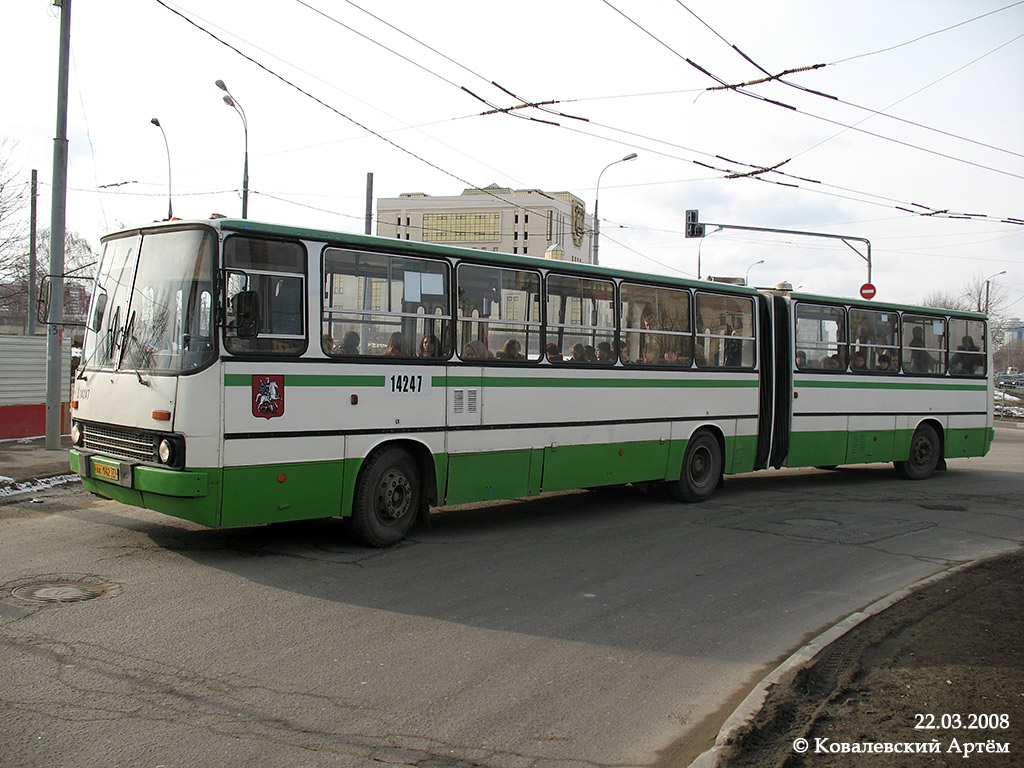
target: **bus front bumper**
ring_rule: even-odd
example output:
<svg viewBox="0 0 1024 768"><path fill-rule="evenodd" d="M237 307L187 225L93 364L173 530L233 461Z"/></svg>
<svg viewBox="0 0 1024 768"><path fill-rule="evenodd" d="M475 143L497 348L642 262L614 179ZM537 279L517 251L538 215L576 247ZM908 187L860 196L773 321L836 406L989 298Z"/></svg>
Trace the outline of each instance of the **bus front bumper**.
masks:
<svg viewBox="0 0 1024 768"><path fill-rule="evenodd" d="M115 459L89 451L73 449L69 453L71 469L84 479L142 492L181 498L196 498L208 496L209 491L209 478L207 473L182 470L174 470L146 465L122 459ZM100 491L101 495L117 496Z"/></svg>

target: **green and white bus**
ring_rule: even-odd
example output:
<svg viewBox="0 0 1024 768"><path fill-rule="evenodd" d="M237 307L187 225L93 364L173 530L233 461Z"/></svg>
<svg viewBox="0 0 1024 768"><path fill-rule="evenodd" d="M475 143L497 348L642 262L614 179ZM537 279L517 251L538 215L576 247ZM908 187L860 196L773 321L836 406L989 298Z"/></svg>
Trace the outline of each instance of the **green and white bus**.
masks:
<svg viewBox="0 0 1024 768"><path fill-rule="evenodd" d="M924 479L951 457L985 455L993 441L991 363L985 316L677 279L538 258L228 219L161 223L106 236L87 323L83 360L74 384L71 464L90 492L209 526L240 526L335 516L347 518L353 537L374 547L397 544L429 507L629 483L657 489L683 501L701 501L712 494L726 475L768 468L892 462L904 477Z"/></svg>

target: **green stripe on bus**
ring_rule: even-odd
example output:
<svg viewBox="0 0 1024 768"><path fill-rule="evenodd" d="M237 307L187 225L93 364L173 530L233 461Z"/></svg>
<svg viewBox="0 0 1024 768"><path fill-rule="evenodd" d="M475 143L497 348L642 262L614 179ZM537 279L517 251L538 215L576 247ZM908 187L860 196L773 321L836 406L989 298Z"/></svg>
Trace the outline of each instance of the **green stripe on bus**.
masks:
<svg viewBox="0 0 1024 768"><path fill-rule="evenodd" d="M434 386L472 387L476 386L514 388L571 388L575 387L588 388L756 388L759 382L754 379L738 380L690 379L642 379L543 377L484 376L435 376L432 380Z"/></svg>
<svg viewBox="0 0 1024 768"><path fill-rule="evenodd" d="M285 385L304 387L348 387L352 386L381 387L385 386L385 377L381 375L340 375L318 374L284 374ZM225 386L233 387L251 387L253 377L261 374L225 374L224 380Z"/></svg>
<svg viewBox="0 0 1024 768"><path fill-rule="evenodd" d="M848 381L840 381L797 379L794 383L794 387L853 389L885 389L908 390L939 390L962 391L987 391L987 386L983 384L927 383L916 382L882 381L876 379L852 382Z"/></svg>
<svg viewBox="0 0 1024 768"><path fill-rule="evenodd" d="M524 388L571 388L575 387L594 388L755 388L759 385L757 379L731 380L701 379L641 379L599 378L487 376L450 376L438 375L431 377L432 386ZM286 386L313 387L384 387L387 377L379 375L285 374L284 378ZM225 374L224 382L227 387L251 387L253 377L261 374Z"/></svg>

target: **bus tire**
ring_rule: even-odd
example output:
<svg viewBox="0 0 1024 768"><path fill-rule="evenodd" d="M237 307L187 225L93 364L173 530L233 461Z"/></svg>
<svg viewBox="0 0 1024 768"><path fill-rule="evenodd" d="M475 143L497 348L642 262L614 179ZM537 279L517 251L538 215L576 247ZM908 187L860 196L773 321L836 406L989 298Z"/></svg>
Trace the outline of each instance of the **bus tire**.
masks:
<svg viewBox="0 0 1024 768"><path fill-rule="evenodd" d="M911 480L921 480L930 477L941 461L941 443L935 429L927 424L922 424L917 427L911 440L909 456L906 461L894 462L895 470L900 477Z"/></svg>
<svg viewBox="0 0 1024 768"><path fill-rule="evenodd" d="M354 494L353 507L349 528L354 538L365 545L376 547L387 547L399 543L413 526L420 508L421 485L418 468L413 458L405 451L399 448L389 448L371 455L363 465Z"/></svg>
<svg viewBox="0 0 1024 768"><path fill-rule="evenodd" d="M692 503L701 502L711 496L717 487L722 477L723 465L722 451L719 442L714 435L707 431L700 431L689 440L684 457L680 480L665 484L673 500Z"/></svg>

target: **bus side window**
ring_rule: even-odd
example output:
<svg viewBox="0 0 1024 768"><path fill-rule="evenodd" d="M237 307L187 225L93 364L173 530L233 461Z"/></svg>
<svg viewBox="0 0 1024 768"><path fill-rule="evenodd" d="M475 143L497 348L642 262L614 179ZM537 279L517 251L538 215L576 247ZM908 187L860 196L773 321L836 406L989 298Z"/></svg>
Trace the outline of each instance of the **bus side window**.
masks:
<svg viewBox="0 0 1024 768"><path fill-rule="evenodd" d="M906 373L940 375L946 373L946 343L945 318L903 314L903 351L904 369Z"/></svg>
<svg viewBox="0 0 1024 768"><path fill-rule="evenodd" d="M484 359L490 361L512 363L536 362L540 356L541 325L540 320L540 275L531 271L462 263L457 269L458 289L458 347L460 359L468 360Z"/></svg>
<svg viewBox="0 0 1024 768"><path fill-rule="evenodd" d="M225 334L225 348L233 354L301 354L306 345L305 324L305 294L306 256L305 249L297 243L234 235L226 239L224 245L224 265L228 277L225 283L225 305L228 313ZM237 304L236 298L242 291L255 293L257 327L255 335L239 333L241 318L234 316L233 309Z"/></svg>
<svg viewBox="0 0 1024 768"><path fill-rule="evenodd" d="M849 317L851 334L850 343L851 371L858 372L889 374L899 372L898 312L887 311L851 308Z"/></svg>
<svg viewBox="0 0 1024 768"><path fill-rule="evenodd" d="M796 307L796 346L804 355L804 364L799 366L801 370L830 371L845 371L847 367L846 321L844 308L835 306L812 304L801 302Z"/></svg>
<svg viewBox="0 0 1024 768"><path fill-rule="evenodd" d="M548 274L545 295L547 308L545 346L546 352L552 344L556 348L546 355L550 362L557 363L607 365L613 362L610 355L602 360L598 360L597 349L603 343L607 343L610 350L615 334L614 300L615 292L613 282L558 274Z"/></svg>
<svg viewBox="0 0 1024 768"><path fill-rule="evenodd" d="M699 368L753 368L756 364L753 302L750 298L700 292L696 297L696 339L695 358Z"/></svg>
<svg viewBox="0 0 1024 768"><path fill-rule="evenodd" d="M634 360L623 360L624 364L647 364L690 367L693 361L692 327L690 320L690 294L686 290L635 284L623 283L620 290L622 331L638 352Z"/></svg>
<svg viewBox="0 0 1024 768"><path fill-rule="evenodd" d="M982 376L986 375L986 346L987 342L984 322L980 320L970 320L951 318L949 322L949 345L951 353L949 368L951 376Z"/></svg>
<svg viewBox="0 0 1024 768"><path fill-rule="evenodd" d="M324 250L321 330L322 348L327 355L377 357L447 359L451 349L451 318L449 306L449 265L445 262L386 254L368 253L329 248Z"/></svg>

